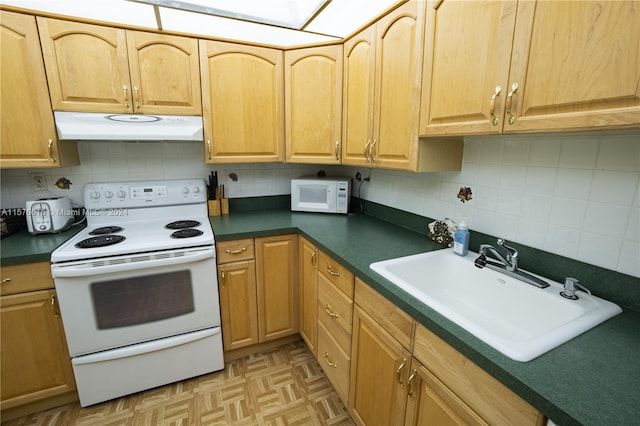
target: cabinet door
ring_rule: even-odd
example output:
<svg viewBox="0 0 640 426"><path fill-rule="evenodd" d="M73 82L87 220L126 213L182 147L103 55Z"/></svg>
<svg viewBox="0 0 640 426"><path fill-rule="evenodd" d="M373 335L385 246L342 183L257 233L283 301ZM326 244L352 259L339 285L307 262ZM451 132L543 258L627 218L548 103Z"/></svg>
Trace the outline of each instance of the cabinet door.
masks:
<svg viewBox="0 0 640 426"><path fill-rule="evenodd" d="M43 290L1 297L0 317L2 346L1 351L1 410L8 409L47 398L75 391L75 384L70 359L66 345L54 290Z"/></svg>
<svg viewBox="0 0 640 426"><path fill-rule="evenodd" d="M225 351L236 349L258 343L258 334L257 299L255 272L255 260L239 262L218 265L218 275L223 341Z"/></svg>
<svg viewBox="0 0 640 426"><path fill-rule="evenodd" d="M519 88L513 96L514 119L504 123L504 132L545 131L569 129L580 130L593 129L599 127L626 127L640 124L640 4L636 1L592 2L588 1L572 2L523 1L518 4L509 86L517 82Z"/></svg>
<svg viewBox="0 0 640 426"><path fill-rule="evenodd" d="M455 135L501 133L505 101L508 91L507 85L516 12L516 0L496 1L492 0L470 1L428 1L426 15L426 27L420 127L420 135Z"/></svg>
<svg viewBox="0 0 640 426"><path fill-rule="evenodd" d="M115 28L38 17L38 26L53 109L63 111L78 111L108 113L133 113L125 30Z"/></svg>
<svg viewBox="0 0 640 426"><path fill-rule="evenodd" d="M275 162L284 161L284 99L283 54L281 50L227 43L200 40L200 63L202 72L203 114L206 145L206 161L212 163Z"/></svg>
<svg viewBox="0 0 640 426"><path fill-rule="evenodd" d="M340 164L341 148L342 84L342 45L336 45L285 51L285 86L286 158L287 162L326 164Z"/></svg>
<svg viewBox="0 0 640 426"><path fill-rule="evenodd" d="M300 334L311 352L317 357L317 287L318 274L317 270L318 260L318 251L316 247L304 238L301 237L299 241L299 320Z"/></svg>
<svg viewBox="0 0 640 426"><path fill-rule="evenodd" d="M410 374L407 380L408 392L405 426L436 425L443 426L484 425L488 424L451 391L434 375L420 363L413 359Z"/></svg>
<svg viewBox="0 0 640 426"><path fill-rule="evenodd" d="M406 384L411 356L394 338L385 331L366 313L360 308L356 306L353 319L352 357L349 398L349 411L353 419L360 425L398 425L403 423L404 417L406 397Z"/></svg>
<svg viewBox="0 0 640 426"><path fill-rule="evenodd" d="M78 164L78 155L75 143L69 143L64 147L59 146L56 134L35 18L32 16L2 11L0 13L1 45L0 73L1 123L0 168L26 167L57 167ZM66 154L61 157L61 151Z"/></svg>
<svg viewBox="0 0 640 426"><path fill-rule="evenodd" d="M257 285L259 328L260 342L263 342L298 333L298 302L297 235L282 235L280 236L256 238L255 242L257 269Z"/></svg>
<svg viewBox="0 0 640 426"><path fill-rule="evenodd" d="M198 44L198 39L134 31L126 31L127 43L133 99L133 109L134 113L177 115L198 115L202 114Z"/></svg>
<svg viewBox="0 0 640 426"><path fill-rule="evenodd" d="M418 131L424 26L424 1L409 1L377 22L375 96L375 104L378 109L374 122L374 145L372 150L375 165L380 167L409 170L416 170L418 161Z"/></svg>
<svg viewBox="0 0 640 426"><path fill-rule="evenodd" d="M372 161L371 152L371 146L373 142L374 87L375 57L375 24L345 42L344 47L343 103L342 164L370 166Z"/></svg>

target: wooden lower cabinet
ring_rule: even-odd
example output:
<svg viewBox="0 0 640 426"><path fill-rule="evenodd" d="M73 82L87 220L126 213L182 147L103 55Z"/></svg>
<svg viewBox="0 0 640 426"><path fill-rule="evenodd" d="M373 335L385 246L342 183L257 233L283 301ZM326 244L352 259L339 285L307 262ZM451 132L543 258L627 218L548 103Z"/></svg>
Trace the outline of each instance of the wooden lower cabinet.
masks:
<svg viewBox="0 0 640 426"><path fill-rule="evenodd" d="M256 270L259 336L260 342L271 340L295 334L299 332L298 317L298 281L297 270L298 238L296 234L268 237L255 238L256 258Z"/></svg>
<svg viewBox="0 0 640 426"><path fill-rule="evenodd" d="M297 334L298 332L298 319L297 234L221 242L217 243L218 261L218 283L220 298L223 342L225 352Z"/></svg>
<svg viewBox="0 0 640 426"><path fill-rule="evenodd" d="M1 348L1 387L0 408L3 421L21 415L77 400L76 387L53 283L49 270L49 262L2 267L2 294L0 298ZM21 288L30 290L22 292Z"/></svg>
<svg viewBox="0 0 640 426"><path fill-rule="evenodd" d="M350 379L349 404L348 409L354 421L360 425L399 425L403 423L406 400L406 383L411 360L411 354L376 322L369 314L356 305L353 317L352 360Z"/></svg>
<svg viewBox="0 0 640 426"><path fill-rule="evenodd" d="M310 351L317 357L317 343L318 339L317 310L318 254L318 250L313 244L303 237L299 237L299 330L300 334Z"/></svg>
<svg viewBox="0 0 640 426"><path fill-rule="evenodd" d="M258 325L257 302L255 271L255 260L251 260L218 265L219 294L220 298L222 330L224 350L229 351L258 343Z"/></svg>

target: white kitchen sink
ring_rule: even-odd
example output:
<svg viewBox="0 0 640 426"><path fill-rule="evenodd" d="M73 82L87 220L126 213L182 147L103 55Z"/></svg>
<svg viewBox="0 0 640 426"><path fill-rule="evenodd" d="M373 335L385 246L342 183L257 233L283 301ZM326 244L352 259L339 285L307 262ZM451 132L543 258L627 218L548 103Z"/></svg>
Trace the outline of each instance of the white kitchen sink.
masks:
<svg viewBox="0 0 640 426"><path fill-rule="evenodd" d="M529 361L622 312L619 306L581 291L577 292L579 300L569 300L559 295L563 288L562 284L546 279L550 286L542 289L488 268L480 269L473 265L478 254L471 252L465 257L456 256L451 250L439 250L430 252L372 263L370 268L425 304L508 357L517 361Z"/></svg>

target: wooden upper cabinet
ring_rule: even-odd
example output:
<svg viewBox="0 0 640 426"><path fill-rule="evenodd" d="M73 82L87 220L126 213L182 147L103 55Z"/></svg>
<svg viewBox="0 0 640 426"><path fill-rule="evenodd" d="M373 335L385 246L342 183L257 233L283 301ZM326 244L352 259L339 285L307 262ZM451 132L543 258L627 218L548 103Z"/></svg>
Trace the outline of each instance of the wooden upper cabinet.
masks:
<svg viewBox="0 0 640 426"><path fill-rule="evenodd" d="M341 150L342 84L343 45L338 45L327 46L285 51L285 89L286 157L287 162L326 164L340 164Z"/></svg>
<svg viewBox="0 0 640 426"><path fill-rule="evenodd" d="M471 1L458 1L444 0L443 2L431 1L427 3L424 65L422 89L422 103L420 133L424 135L439 135L477 133L501 133L509 70L511 49L516 13L516 1L495 1L491 0ZM496 121L491 120L492 97L496 92L496 87L501 87L492 103Z"/></svg>
<svg viewBox="0 0 640 426"><path fill-rule="evenodd" d="M346 41L344 45L343 103L343 109L342 160L343 164L372 166L371 150L373 139L374 94L375 68L375 24Z"/></svg>
<svg viewBox="0 0 640 426"><path fill-rule="evenodd" d="M36 23L34 16L2 11L0 15L1 44L0 75L0 112L1 125L0 168L57 167L75 165L79 163L78 151L75 142L59 143L57 139Z"/></svg>
<svg viewBox="0 0 640 426"><path fill-rule="evenodd" d="M519 1L518 6L508 90L512 90L512 85L518 82L519 88L513 95L514 121L504 123L504 132L548 131L569 129L586 130L601 127L626 127L640 124L640 1L591 2L587 1L575 2Z"/></svg>
<svg viewBox="0 0 640 426"><path fill-rule="evenodd" d="M133 113L125 30L107 27L38 17L38 24L53 110L70 111Z"/></svg>
<svg viewBox="0 0 640 426"><path fill-rule="evenodd" d="M127 41L134 112L149 114L201 115L202 111L198 46L198 40L194 38L170 36L144 32L127 31Z"/></svg>
<svg viewBox="0 0 640 426"><path fill-rule="evenodd" d="M107 113L144 113L178 115L200 115L201 109L197 40L189 38L131 31L109 27L45 18L37 18L53 110Z"/></svg>
<svg viewBox="0 0 640 426"><path fill-rule="evenodd" d="M203 109L206 161L212 163L275 162L284 161L284 101L283 54L281 50L227 43L200 40L200 61L202 72Z"/></svg>
<svg viewBox="0 0 640 426"><path fill-rule="evenodd" d="M605 2L485 1L445 1L429 1L427 8L427 17L420 135L455 135L518 132L542 132L564 130L592 130L598 127L618 128L636 126L640 121L640 34L638 1Z"/></svg>
<svg viewBox="0 0 640 426"><path fill-rule="evenodd" d="M376 49L375 104L377 108L374 120L374 145L371 151L375 165L382 167L407 170L419 170L418 131L420 104L420 92L424 26L424 1L409 1L377 22L376 27Z"/></svg>

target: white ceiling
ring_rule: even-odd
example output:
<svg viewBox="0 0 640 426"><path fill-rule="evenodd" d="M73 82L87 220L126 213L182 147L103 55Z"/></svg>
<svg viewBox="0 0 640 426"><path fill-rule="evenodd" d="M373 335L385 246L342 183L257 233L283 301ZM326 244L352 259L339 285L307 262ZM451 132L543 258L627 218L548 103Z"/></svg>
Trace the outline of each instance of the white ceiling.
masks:
<svg viewBox="0 0 640 426"><path fill-rule="evenodd" d="M203 36L284 47L336 41L348 36L390 9L407 0L181 0L8 0L0 0L0 4L38 12L44 12L64 16L152 29L159 29Z"/></svg>

